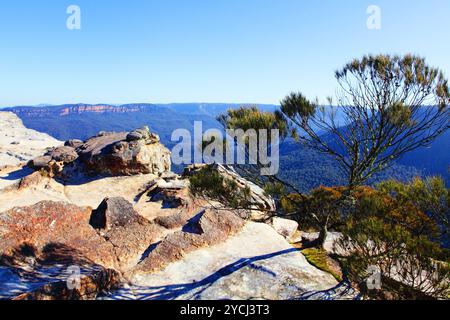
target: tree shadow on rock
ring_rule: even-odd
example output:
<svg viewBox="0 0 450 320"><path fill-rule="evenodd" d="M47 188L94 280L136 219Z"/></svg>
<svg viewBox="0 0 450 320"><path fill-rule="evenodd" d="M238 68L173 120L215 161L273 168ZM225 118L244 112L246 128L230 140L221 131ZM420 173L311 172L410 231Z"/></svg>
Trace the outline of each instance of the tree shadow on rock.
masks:
<svg viewBox="0 0 450 320"><path fill-rule="evenodd" d="M22 179L31 174L35 171L34 170L26 166L24 166L18 170L11 172L10 172L5 176L0 176L0 180L3 180L14 181Z"/></svg>
<svg viewBox="0 0 450 320"><path fill-rule="evenodd" d="M60 243L50 243L40 250L31 244L23 243L8 254L4 254L0 256L0 299L11 299L21 294L35 290L47 284L56 282L65 281L72 275L74 266L81 275L93 274L103 269L103 267L84 257L82 253L78 250Z"/></svg>
<svg viewBox="0 0 450 320"><path fill-rule="evenodd" d="M203 279L197 282L189 283L150 287L138 286L134 286L130 288L123 288L110 294L105 298L116 300L173 300L188 296L188 299L200 299L203 292L220 280L246 267L268 274L271 277L277 278L276 273L264 267L255 264L255 263L298 251L297 249L293 248L273 253L249 258L243 258L222 268Z"/></svg>

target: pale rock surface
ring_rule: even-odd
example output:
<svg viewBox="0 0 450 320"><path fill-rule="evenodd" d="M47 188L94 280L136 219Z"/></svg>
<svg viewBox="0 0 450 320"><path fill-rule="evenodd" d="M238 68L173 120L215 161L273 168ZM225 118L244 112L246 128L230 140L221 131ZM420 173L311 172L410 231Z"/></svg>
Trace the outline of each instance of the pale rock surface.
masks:
<svg viewBox="0 0 450 320"><path fill-rule="evenodd" d="M272 220L272 225L275 230L281 235L291 242L294 238L298 229L299 226L297 222L293 220L281 218L279 217L274 217Z"/></svg>
<svg viewBox="0 0 450 320"><path fill-rule="evenodd" d="M30 160L45 153L46 149L49 148L56 147L64 143L46 134L42 133L26 128L18 117L14 113L8 112L0 112L0 167L11 166L17 166L22 163L26 163Z"/></svg>
<svg viewBox="0 0 450 320"><path fill-rule="evenodd" d="M101 299L181 299L276 299L302 299L314 294L318 296L323 293L338 286L337 281L329 274L319 270L309 264L301 253L286 242L273 228L266 224L251 222L247 222L242 231L237 235L218 245L197 250L188 254L181 260L170 264L164 270L151 274L135 274L131 279L130 285L120 290L111 293Z"/></svg>
<svg viewBox="0 0 450 320"><path fill-rule="evenodd" d="M336 280L330 275L311 266L300 252L294 248L268 224L250 222L245 223L233 213L213 212L207 210L199 220L195 220L202 205L190 196L187 187L187 181L169 172L170 162L168 150L158 143L159 138L144 128L118 137L107 134L101 134L89 143L78 141L67 142L66 148L57 149L61 162L79 161L70 148L76 148L80 159L84 156L95 165L111 164L111 173L133 175L112 177L96 176L87 176L81 172L54 179L34 173L22 165L0 169L0 212L11 211L3 217L18 216L23 223L29 220L28 227L34 230L32 242L43 245L50 241L56 240L81 249L85 255L106 267L114 265L115 270L124 271L130 283L128 288L116 291L103 298L132 299L306 299L312 297L316 299L345 298L339 292ZM145 219L125 219L131 223L117 226L108 231L92 229L89 225L91 208L98 208L104 198L121 197L131 203L127 206L131 216L137 217L133 210ZM254 202L259 204L254 211L253 219L265 220L267 211L274 209L275 204L271 198L266 196L261 188L248 182L236 173L223 167L217 167L221 173L234 180L242 187L250 187ZM0 287L11 297L18 293L35 289L20 285L24 278L17 279L10 269L0 268ZM62 210L47 210L40 201L62 201L72 214L78 212L71 205L90 208L79 209L78 230L75 235L70 234L75 222L70 216L62 215ZM16 223L9 223L10 228L18 235L8 238L13 248L30 237L22 228L15 229ZM29 144L23 144L21 150L31 155L27 160L44 154L49 150L43 149L37 151ZM25 129L22 124L14 137L11 146L23 143L27 138L21 135ZM136 157L130 163L122 157L126 150L137 150ZM141 160L139 156L141 148L154 150L153 156ZM50 270L43 270L43 284L48 282L47 275L54 275ZM110 144L113 148L106 158L102 156L101 150L109 149ZM161 263L155 266L150 257L160 258ZM46 229L57 228L58 232L48 233ZM0 224L0 233L5 237L5 230ZM13 116L11 121L17 125L17 117ZM12 287L4 290L3 286L9 283ZM60 274L58 265L51 265ZM14 252L3 249L8 256ZM0 137L0 147L5 139ZM37 220L46 222L37 225ZM54 148L62 143L55 142ZM22 207L35 205L27 209Z"/></svg>
<svg viewBox="0 0 450 320"><path fill-rule="evenodd" d="M110 197L123 197L130 202L134 204L135 199L141 192L143 185L154 179L155 175L149 174L147 175L138 175L134 176L91 178L81 177L73 181L64 183L56 180L44 177L39 184L20 190L11 186L11 180L6 180L10 186L0 191L0 213L17 206L28 206L44 200L63 201L75 204L79 206L89 206L96 209L105 198ZM0 186L3 180L0 175ZM20 179L14 182L19 184Z"/></svg>
<svg viewBox="0 0 450 320"><path fill-rule="evenodd" d="M15 184L18 184L22 178L26 177L28 175L32 174L34 170L30 168L21 166L17 166L8 166L1 168L0 166L0 193L2 189L7 188Z"/></svg>

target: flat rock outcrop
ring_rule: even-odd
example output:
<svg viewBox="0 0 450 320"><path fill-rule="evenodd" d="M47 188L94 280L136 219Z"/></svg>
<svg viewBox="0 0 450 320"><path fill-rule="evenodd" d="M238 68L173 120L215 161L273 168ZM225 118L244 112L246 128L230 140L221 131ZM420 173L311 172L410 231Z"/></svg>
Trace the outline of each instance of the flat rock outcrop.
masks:
<svg viewBox="0 0 450 320"><path fill-rule="evenodd" d="M125 199L117 198L115 199L105 199L101 206L94 211L88 207L80 207L62 202L44 201L29 207L17 207L0 214L0 254L2 263L12 267L22 262L20 253L26 248L31 248L33 255L41 255L51 249L64 248L65 258L78 263L84 263L88 261L105 267L124 271L137 263L147 248L158 239L162 228L150 222L139 215ZM99 221L108 221L108 227L99 225ZM55 252L60 254L60 250Z"/></svg>
<svg viewBox="0 0 450 320"><path fill-rule="evenodd" d="M8 112L0 112L0 167L9 166L16 166L22 163L26 163L30 160L45 153L46 149L55 147L63 144L64 143L46 134L42 133L26 128L18 117L14 113Z"/></svg>
<svg viewBox="0 0 450 320"><path fill-rule="evenodd" d="M184 253L183 259L178 259L157 272L151 273L135 272L131 278L130 284L101 297L101 299L121 299L164 300L168 299L185 300L217 300L256 299L260 300L271 299L277 300L290 299L341 299L352 298L352 295L341 294L338 282L329 274L317 269L308 263L301 252L289 245L283 237L267 224L251 222L247 222L240 232L214 246L200 248L197 250Z"/></svg>
<svg viewBox="0 0 450 320"><path fill-rule="evenodd" d="M188 253L197 250L197 249L219 244L240 231L244 225L244 221L234 213L229 211L215 211L209 209L200 213L195 217L180 231L175 232L169 235L164 239L149 253L147 257L132 270L132 273L151 273L163 268L170 263L181 259Z"/></svg>

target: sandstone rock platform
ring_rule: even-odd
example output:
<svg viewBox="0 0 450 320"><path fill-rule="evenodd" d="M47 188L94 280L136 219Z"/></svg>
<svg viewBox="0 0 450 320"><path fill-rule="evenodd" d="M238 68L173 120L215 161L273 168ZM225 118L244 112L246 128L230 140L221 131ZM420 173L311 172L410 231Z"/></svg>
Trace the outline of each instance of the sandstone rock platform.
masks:
<svg viewBox="0 0 450 320"><path fill-rule="evenodd" d="M259 300L270 299L278 300L287 299L306 299L313 294L318 298L328 299L345 297L333 292L339 285L333 276L310 265L299 251L287 243L285 239L272 228L266 224L253 222L247 222L240 233L217 245L200 249L187 254L184 258L170 264L162 270L151 274L137 272L131 277L129 285L101 297L101 299L127 299L156 300L177 299L181 300L238 299L255 299Z"/></svg>
<svg viewBox="0 0 450 320"><path fill-rule="evenodd" d="M0 112L0 167L11 166L16 166L25 163L34 158L43 154L47 148L53 148L61 145L64 143L46 134L42 133L26 128L18 117L14 113L8 112Z"/></svg>
<svg viewBox="0 0 450 320"><path fill-rule="evenodd" d="M34 159L29 168L23 162L0 168L0 299L36 300L67 299L269 299L344 299L354 297L329 274L319 270L308 263L302 254L286 241L297 228L290 220L271 226L267 213L275 210L275 203L261 188L247 181L234 171L222 166L214 168L221 174L235 181L240 188L249 187L255 206L250 217L243 217L237 212L213 205L202 199L195 199L190 192L188 178L170 172L170 152L159 142L159 138L145 127L128 133L101 133L87 141L71 140L38 150L24 143L21 150ZM70 289L67 284L72 266L80 269L79 288ZM14 146L18 145L13 141L8 143ZM19 146L23 136L19 135Z"/></svg>

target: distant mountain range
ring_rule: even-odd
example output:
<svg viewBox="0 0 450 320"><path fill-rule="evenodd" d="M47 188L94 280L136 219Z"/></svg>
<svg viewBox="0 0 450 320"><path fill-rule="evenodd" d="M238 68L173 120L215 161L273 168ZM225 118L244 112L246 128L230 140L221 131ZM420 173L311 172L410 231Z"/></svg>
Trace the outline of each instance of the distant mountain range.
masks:
<svg viewBox="0 0 450 320"><path fill-rule="evenodd" d="M76 139L86 139L96 134L99 130L106 131L127 131L146 125L159 134L165 144L171 145L170 138L173 130L179 128L192 129L194 121L202 121L205 128L222 128L214 117L230 108L236 108L242 104L213 104L188 103L184 104L131 104L121 105L99 104L95 105L81 104L73 104L45 107L35 107L23 106L3 109L3 111L11 111L18 115L27 127L48 133L60 140ZM272 112L278 106L272 105L258 105L259 108Z"/></svg>
<svg viewBox="0 0 450 320"><path fill-rule="evenodd" d="M245 105L255 105L264 111L274 111L279 106L264 104L189 103L165 104L143 104L122 105L102 104L91 105L87 104L71 104L56 106L22 106L2 109L2 111L10 111L18 115L22 120L26 127L39 131L47 133L60 140L77 139L86 139L96 134L100 131L127 131L147 125L161 136L162 142L170 148L176 143L171 141L171 135L174 129L183 128L192 132L194 121L202 121L204 130L212 128L221 129L221 125L216 121L215 117L231 108L235 108ZM281 145L281 159L282 175L305 191L320 185L338 185L344 183L342 176L338 171L334 162L323 155L307 149L295 142L289 140ZM408 154L392 168L376 178L375 182L389 177L393 177L404 180L417 175L441 175L450 183L449 167L450 163L450 131L436 140L430 148L423 148Z"/></svg>

